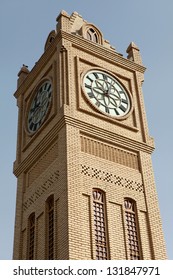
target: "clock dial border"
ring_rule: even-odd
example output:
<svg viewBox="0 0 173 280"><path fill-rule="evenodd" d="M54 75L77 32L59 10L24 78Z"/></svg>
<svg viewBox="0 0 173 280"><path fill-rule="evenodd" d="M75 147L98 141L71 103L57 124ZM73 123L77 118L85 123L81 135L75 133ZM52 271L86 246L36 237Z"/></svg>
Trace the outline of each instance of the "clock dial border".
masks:
<svg viewBox="0 0 173 280"><path fill-rule="evenodd" d="M51 106L53 93L53 88L52 81L48 78L39 82L39 83L35 88L32 95L31 99L29 103L26 115L26 125L25 123L26 130L29 135L35 134L42 126L45 121L46 118L49 114Z"/></svg>
<svg viewBox="0 0 173 280"><path fill-rule="evenodd" d="M86 100L89 101L90 105L99 112L107 116L117 120L126 119L133 110L133 102L131 94L129 91L116 76L112 73L99 68L94 68L89 70L88 70L83 73L81 78L82 84L82 90L84 94ZM95 78L91 78L94 74ZM86 83L86 79L89 81ZM92 89L94 85L94 90Z"/></svg>

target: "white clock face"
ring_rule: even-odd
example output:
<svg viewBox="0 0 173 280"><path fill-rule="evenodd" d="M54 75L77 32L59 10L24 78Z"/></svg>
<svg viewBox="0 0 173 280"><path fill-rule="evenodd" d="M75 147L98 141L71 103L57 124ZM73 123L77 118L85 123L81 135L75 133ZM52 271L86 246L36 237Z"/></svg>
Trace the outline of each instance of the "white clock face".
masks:
<svg viewBox="0 0 173 280"><path fill-rule="evenodd" d="M44 121L49 109L51 101L52 93L52 86L50 81L48 80L47 80L40 86L35 95L31 103L30 108L28 113L27 122L28 131L31 133L33 133L37 131Z"/></svg>
<svg viewBox="0 0 173 280"><path fill-rule="evenodd" d="M129 95L127 92L119 82L116 78L111 75L99 70L94 70L86 73L84 77L83 83L85 95L96 108L103 113L113 117L119 118L124 116L129 112L131 108L131 104L130 100Z"/></svg>

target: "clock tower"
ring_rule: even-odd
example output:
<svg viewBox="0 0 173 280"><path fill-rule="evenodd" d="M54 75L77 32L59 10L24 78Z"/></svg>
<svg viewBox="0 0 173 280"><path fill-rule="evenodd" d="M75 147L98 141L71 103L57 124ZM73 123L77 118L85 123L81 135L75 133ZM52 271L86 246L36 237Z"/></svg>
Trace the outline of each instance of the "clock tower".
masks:
<svg viewBox="0 0 173 280"><path fill-rule="evenodd" d="M86 22L76 11L70 16L63 10L58 17L56 29L50 32L46 41L44 53L30 72L24 64L18 75L18 87L15 93L18 109L18 128L16 160L14 164L14 173L17 178L17 188L16 211L14 245L14 259L74 259L78 260L153 259L166 259L166 252L151 161L151 155L154 149L153 139L149 136L142 91L145 68L142 63L139 48L132 42L127 49L127 59L118 53L103 36L102 32L93 24Z"/></svg>

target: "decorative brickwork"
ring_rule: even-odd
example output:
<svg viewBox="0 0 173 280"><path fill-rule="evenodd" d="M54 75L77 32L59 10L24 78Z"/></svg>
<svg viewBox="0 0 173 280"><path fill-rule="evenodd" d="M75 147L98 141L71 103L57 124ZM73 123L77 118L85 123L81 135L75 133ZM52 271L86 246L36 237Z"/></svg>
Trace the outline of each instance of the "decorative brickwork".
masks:
<svg viewBox="0 0 173 280"><path fill-rule="evenodd" d="M27 186L29 187L39 175L43 173L50 164L57 158L58 154L58 142L59 141L55 142L49 150L45 153L39 159L32 167L28 172L28 181Z"/></svg>
<svg viewBox="0 0 173 280"><path fill-rule="evenodd" d="M24 200L23 206L24 212L27 209L40 198L42 194L46 192L52 185L54 183L58 180L59 176L59 171L54 171L54 173L52 173L48 179L36 189L37 190L32 193L34 194L32 194Z"/></svg>
<svg viewBox="0 0 173 280"><path fill-rule="evenodd" d="M82 136L81 137L81 151L87 153L103 158L107 160L115 162L129 167L134 169L139 170L138 155L134 153L131 153L121 149L113 147L114 146L107 145L98 141Z"/></svg>
<svg viewBox="0 0 173 280"><path fill-rule="evenodd" d="M139 192L144 192L143 188L143 184L139 182L134 181L129 179L118 176L115 174L109 173L102 170L84 165L81 165L82 168L81 173L84 175L89 176L93 178L99 179L99 180L107 182L115 185Z"/></svg>

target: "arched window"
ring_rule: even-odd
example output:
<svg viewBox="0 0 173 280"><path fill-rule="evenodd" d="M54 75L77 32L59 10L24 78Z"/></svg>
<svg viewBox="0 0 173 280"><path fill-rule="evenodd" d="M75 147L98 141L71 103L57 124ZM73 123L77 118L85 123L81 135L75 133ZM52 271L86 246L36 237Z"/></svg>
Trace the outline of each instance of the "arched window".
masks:
<svg viewBox="0 0 173 280"><path fill-rule="evenodd" d="M56 31L54 30L52 30L49 34L46 41L44 49L46 52L47 49L51 44L54 40L56 36Z"/></svg>
<svg viewBox="0 0 173 280"><path fill-rule="evenodd" d="M135 203L132 199L126 198L124 201L125 215L126 223L128 238L128 242L130 257L131 260L139 260L141 259L140 244L138 228L136 211L136 207Z"/></svg>
<svg viewBox="0 0 173 280"><path fill-rule="evenodd" d="M87 39L93 42L97 43L101 45L103 45L104 40L103 39L103 35L101 31L94 25L90 23L84 23L81 28L79 32L79 34L83 36L83 38Z"/></svg>
<svg viewBox="0 0 173 280"><path fill-rule="evenodd" d="M86 33L87 37L87 39L88 39L94 42L98 43L98 36L96 32L93 28L89 28Z"/></svg>
<svg viewBox="0 0 173 280"><path fill-rule="evenodd" d="M93 202L94 220L95 238L96 258L98 260L107 260L109 257L108 247L107 232L106 214L105 203L105 196L103 192L99 190L94 189L93 192Z"/></svg>
<svg viewBox="0 0 173 280"><path fill-rule="evenodd" d="M54 258L54 197L53 195L49 197L47 201L47 245L48 259L53 260Z"/></svg>
<svg viewBox="0 0 173 280"><path fill-rule="evenodd" d="M30 215L29 220L29 235L28 250L28 259L30 260L34 260L34 252L35 236L35 215L34 213Z"/></svg>

